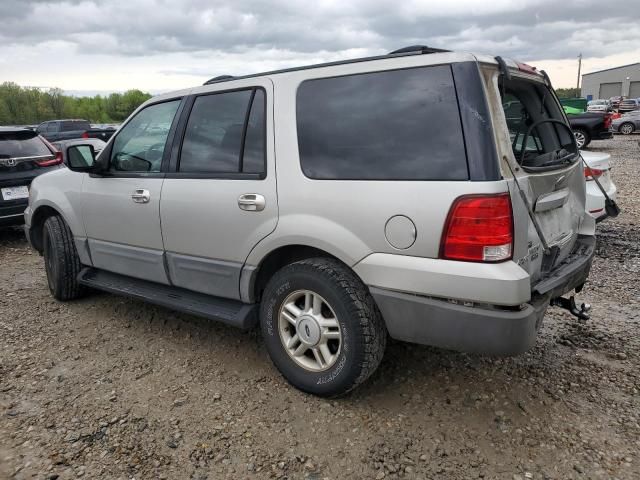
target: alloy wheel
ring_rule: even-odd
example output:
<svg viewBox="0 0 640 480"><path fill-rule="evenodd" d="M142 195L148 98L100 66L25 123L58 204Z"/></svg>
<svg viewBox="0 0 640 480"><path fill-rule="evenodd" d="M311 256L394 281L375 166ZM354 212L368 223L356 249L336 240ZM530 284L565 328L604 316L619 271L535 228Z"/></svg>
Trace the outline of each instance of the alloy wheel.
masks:
<svg viewBox="0 0 640 480"><path fill-rule="evenodd" d="M317 372L326 370L332 367L338 359L342 343L342 334L338 320L333 309L323 297L310 290L297 290L286 297L279 310L278 320L280 339L285 350L291 359L306 370Z"/></svg>

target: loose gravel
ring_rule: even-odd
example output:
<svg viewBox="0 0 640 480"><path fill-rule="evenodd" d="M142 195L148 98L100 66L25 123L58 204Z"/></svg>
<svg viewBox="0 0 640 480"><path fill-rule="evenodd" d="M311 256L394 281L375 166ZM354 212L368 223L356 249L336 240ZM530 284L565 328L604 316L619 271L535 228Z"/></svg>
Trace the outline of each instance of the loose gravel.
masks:
<svg viewBox="0 0 640 480"><path fill-rule="evenodd" d="M344 399L324 400L300 393L286 384L269 361L258 331L246 332L124 298L98 293L80 301L60 304L49 296L41 257L29 249L20 230L0 230L0 478L69 479L73 478L144 479L290 478L295 479L389 478L624 479L640 478L640 319L639 148L637 135L592 143L592 149L611 153L622 216L599 224L599 246L590 281L579 299L593 304L592 319L583 325L557 308L550 309L535 348L516 358L490 358L392 342L378 371L368 382Z"/></svg>

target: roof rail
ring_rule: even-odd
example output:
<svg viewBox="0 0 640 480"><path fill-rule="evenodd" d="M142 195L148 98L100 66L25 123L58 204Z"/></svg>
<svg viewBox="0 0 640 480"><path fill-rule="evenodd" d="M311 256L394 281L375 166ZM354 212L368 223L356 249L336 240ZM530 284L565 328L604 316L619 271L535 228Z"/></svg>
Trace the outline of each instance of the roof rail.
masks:
<svg viewBox="0 0 640 480"><path fill-rule="evenodd" d="M221 75L210 79L211 80L206 81L203 85L208 85L222 81L224 81L229 80L234 78L234 76L230 75Z"/></svg>
<svg viewBox="0 0 640 480"><path fill-rule="evenodd" d="M423 45L412 45L414 46L409 46L398 49L391 52L387 55L391 55L411 53L430 54L435 53L450 52L450 50L436 48L430 47Z"/></svg>

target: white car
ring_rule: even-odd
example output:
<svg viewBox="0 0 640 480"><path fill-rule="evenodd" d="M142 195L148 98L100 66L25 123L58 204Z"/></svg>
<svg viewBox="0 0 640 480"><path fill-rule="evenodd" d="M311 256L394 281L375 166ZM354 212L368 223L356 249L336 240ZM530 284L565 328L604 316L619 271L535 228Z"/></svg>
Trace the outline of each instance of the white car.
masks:
<svg viewBox="0 0 640 480"><path fill-rule="evenodd" d="M587 105L587 112L608 112L611 108L611 103L607 100L590 100Z"/></svg>
<svg viewBox="0 0 640 480"><path fill-rule="evenodd" d="M599 152L581 151L582 156L589 168L585 167L586 193L586 211L599 222L608 217L605 210L605 197L591 175L595 176L612 200L616 199L617 188L611 179L610 172L611 167L610 158L610 154Z"/></svg>

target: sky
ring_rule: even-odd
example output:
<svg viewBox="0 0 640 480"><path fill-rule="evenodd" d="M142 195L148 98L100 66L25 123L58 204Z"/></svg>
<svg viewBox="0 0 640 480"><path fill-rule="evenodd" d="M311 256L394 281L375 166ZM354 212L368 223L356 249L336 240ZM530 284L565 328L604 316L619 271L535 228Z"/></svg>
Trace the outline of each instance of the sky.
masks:
<svg viewBox="0 0 640 480"><path fill-rule="evenodd" d="M0 82L12 81L24 86L57 87L74 94L120 91L132 88L157 93L198 85L212 77L224 74L236 75L385 53L404 46L420 44L435 47L515 58L546 70L556 88L576 86L577 76L577 55L583 53L583 73L640 61L640 0L405 0L396 2L372 0L65 0L0 0Z"/></svg>

